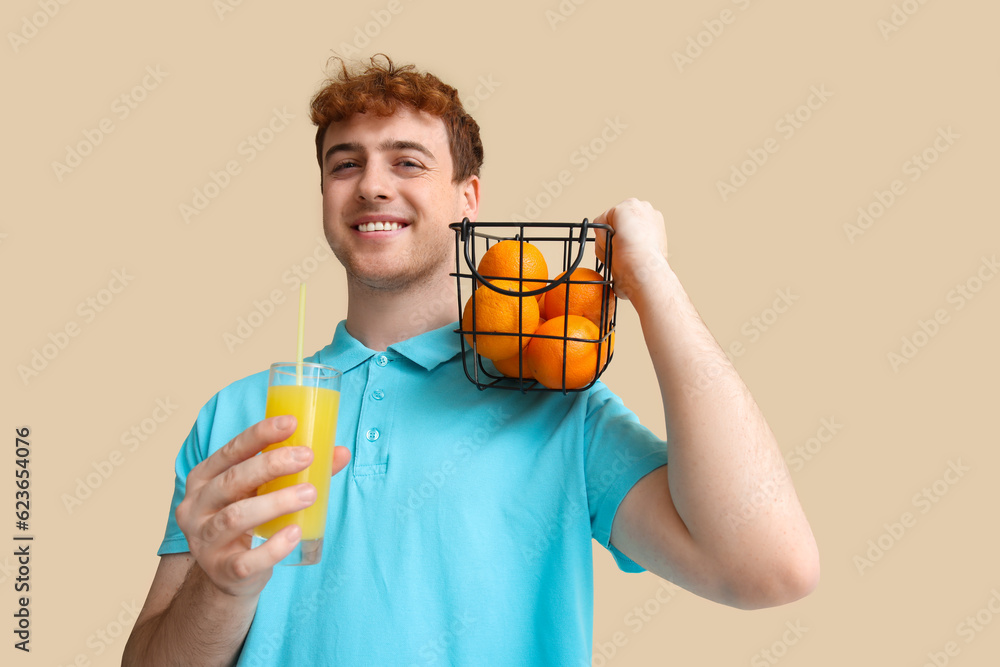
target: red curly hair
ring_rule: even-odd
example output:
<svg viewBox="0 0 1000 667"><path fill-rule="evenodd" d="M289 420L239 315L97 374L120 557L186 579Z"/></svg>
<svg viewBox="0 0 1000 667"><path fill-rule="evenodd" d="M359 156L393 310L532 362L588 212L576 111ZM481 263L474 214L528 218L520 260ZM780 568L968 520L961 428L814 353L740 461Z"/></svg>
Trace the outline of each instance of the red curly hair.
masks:
<svg viewBox="0 0 1000 667"><path fill-rule="evenodd" d="M456 89L444 83L431 73L419 73L413 65L396 66L386 54L377 54L370 58L370 64L357 71L349 71L343 59L335 57L331 60L340 61L340 70L336 76L329 77L323 87L312 99L310 117L318 129L315 137L317 157L322 174L323 164L322 149L326 131L330 124L342 121L358 113L370 113L381 117L393 115L399 106L403 105L441 118L445 124L454 166L453 182L460 182L473 175L478 176L483 162L483 151L478 124L464 109ZM385 63L378 61L380 55Z"/></svg>

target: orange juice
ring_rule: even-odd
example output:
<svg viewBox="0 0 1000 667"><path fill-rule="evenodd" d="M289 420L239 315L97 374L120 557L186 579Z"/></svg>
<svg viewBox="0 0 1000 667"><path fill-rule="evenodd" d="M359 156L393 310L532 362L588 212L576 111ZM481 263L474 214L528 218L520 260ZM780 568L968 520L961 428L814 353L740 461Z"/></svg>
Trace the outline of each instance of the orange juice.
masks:
<svg viewBox="0 0 1000 667"><path fill-rule="evenodd" d="M302 541L321 539L324 533L330 482L332 471L332 459L339 402L339 392L332 389L292 385L269 386L266 407L266 417L282 415L294 415L298 422L296 430L289 439L268 446L262 451L266 452L282 446L308 446L314 451L314 459L308 468L298 473L284 476L263 484L258 490L258 495L274 491L305 482L311 483L317 489L317 499L314 504L303 510L278 517L256 528L254 533L259 537L268 538L287 525L297 524L302 528Z"/></svg>

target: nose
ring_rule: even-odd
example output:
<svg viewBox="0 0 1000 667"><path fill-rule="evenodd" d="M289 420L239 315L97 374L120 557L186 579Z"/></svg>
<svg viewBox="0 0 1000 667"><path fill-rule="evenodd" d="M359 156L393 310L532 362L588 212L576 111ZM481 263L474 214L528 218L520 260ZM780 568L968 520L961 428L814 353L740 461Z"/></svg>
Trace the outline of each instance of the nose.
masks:
<svg viewBox="0 0 1000 667"><path fill-rule="evenodd" d="M377 164L371 162L364 167L363 173L358 183L358 196L359 200L365 201L390 200L392 195L390 176L386 171Z"/></svg>

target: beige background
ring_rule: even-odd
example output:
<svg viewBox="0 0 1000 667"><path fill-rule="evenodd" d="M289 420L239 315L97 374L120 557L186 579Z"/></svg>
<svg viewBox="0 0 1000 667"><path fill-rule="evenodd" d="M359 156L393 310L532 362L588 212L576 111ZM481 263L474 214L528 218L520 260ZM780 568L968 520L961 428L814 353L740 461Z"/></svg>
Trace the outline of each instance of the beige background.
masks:
<svg viewBox="0 0 1000 667"><path fill-rule="evenodd" d="M984 0L897 3L901 28L885 36L879 25L895 11L891 0L808 3L791 0L683 3L562 1L565 20L551 25L558 2L477 3L404 1L351 3L234 1L225 14L211 1L171 3L16 1L4 3L3 215L0 221L0 268L3 285L3 469L12 470L14 427L32 428L32 653L15 652L10 628L15 601L12 547L0 547L0 605L4 665L117 665L132 621L128 606L141 605L154 570L172 486L172 461L200 406L223 385L294 353L295 291L282 277L296 265L311 267L308 349L323 347L345 310L343 275L334 261L310 263L320 229L318 177L306 108L330 52L357 39L365 56L381 50L430 70L459 88L482 126L486 148L484 220L509 220L566 168L574 180L540 218L577 221L633 195L653 202L666 216L673 265L720 344L744 344L735 362L789 456L814 438L812 455L791 473L822 550L824 578L816 594L793 605L754 613L733 610L666 588L651 574L624 576L599 546L596 558L595 665L922 665L933 654L961 667L993 664L1000 653L1000 623L986 605L1000 585L997 525L989 514L998 504L996 415L1000 279L977 284L977 269L1000 250L996 197L1000 54L995 32L1000 6ZM634 311L621 308L616 358L605 378L651 427L663 433L659 400ZM241 172L188 224L178 209L233 159ZM770 138L779 149L724 202L716 184ZM898 178L906 191L853 243L844 228ZM283 300L244 343L230 350L223 337L276 289ZM52 166L104 120L114 127L76 168L59 178ZM909 362L894 369L889 358L941 308L946 319ZM267 126L276 107L295 116L251 162L240 144ZM576 150L599 137L608 118L628 126L583 171ZM830 93L791 136L776 124L809 100L812 86ZM5 472L4 510L0 541L13 545L13 489ZM47 367L24 381L17 370L53 340ZM70 509L64 500L110 465L111 473ZM905 163L926 150L935 161L915 182ZM701 34L702 54L680 69L673 58ZM780 289L797 297L784 314L768 312ZM959 135L940 155L933 148L939 128ZM121 434L145 426L149 435L130 451ZM889 550L866 568L857 564L880 540ZM102 292L122 269L132 278L120 293ZM159 400L177 405L162 423L150 421ZM124 118L120 100L137 86L135 108ZM981 291L959 308L956 284ZM820 430L825 418L841 425L832 437ZM100 313L87 310L87 298L106 300ZM918 496L938 481L934 504ZM980 629L961 623L983 609ZM951 462L968 471L943 481ZM75 324L79 335L62 340L58 333ZM908 511L914 520L887 532ZM711 24L726 9L730 24Z"/></svg>

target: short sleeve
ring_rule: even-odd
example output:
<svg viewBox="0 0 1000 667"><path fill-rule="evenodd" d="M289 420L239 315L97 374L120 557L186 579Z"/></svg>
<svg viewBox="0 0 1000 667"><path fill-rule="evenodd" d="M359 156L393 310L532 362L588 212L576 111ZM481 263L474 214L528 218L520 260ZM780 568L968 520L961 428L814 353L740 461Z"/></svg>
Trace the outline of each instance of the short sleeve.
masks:
<svg viewBox="0 0 1000 667"><path fill-rule="evenodd" d="M164 538L156 554L161 556L166 554L186 552L190 550L186 539L176 521L175 515L177 507L185 496L187 476L191 470L208 456L207 445L210 439L211 425L214 420L218 398L217 393L202 409L188 436L183 443L175 460L175 483Z"/></svg>
<svg viewBox="0 0 1000 667"><path fill-rule="evenodd" d="M641 572L645 570L610 544L612 524L621 502L636 483L646 475L667 463L667 443L641 424L637 416L623 404L621 400L602 383L597 383L593 392L589 395L585 428L585 472L593 538L612 553L620 570L628 572Z"/></svg>
<svg viewBox="0 0 1000 667"><path fill-rule="evenodd" d="M185 496L187 476L193 468L248 427L264 417L267 386L267 371L247 377L234 383L219 392L203 406L189 434L181 446L175 462L175 483L164 537L158 550L157 555L186 552L190 550L186 539L176 522L176 509Z"/></svg>

